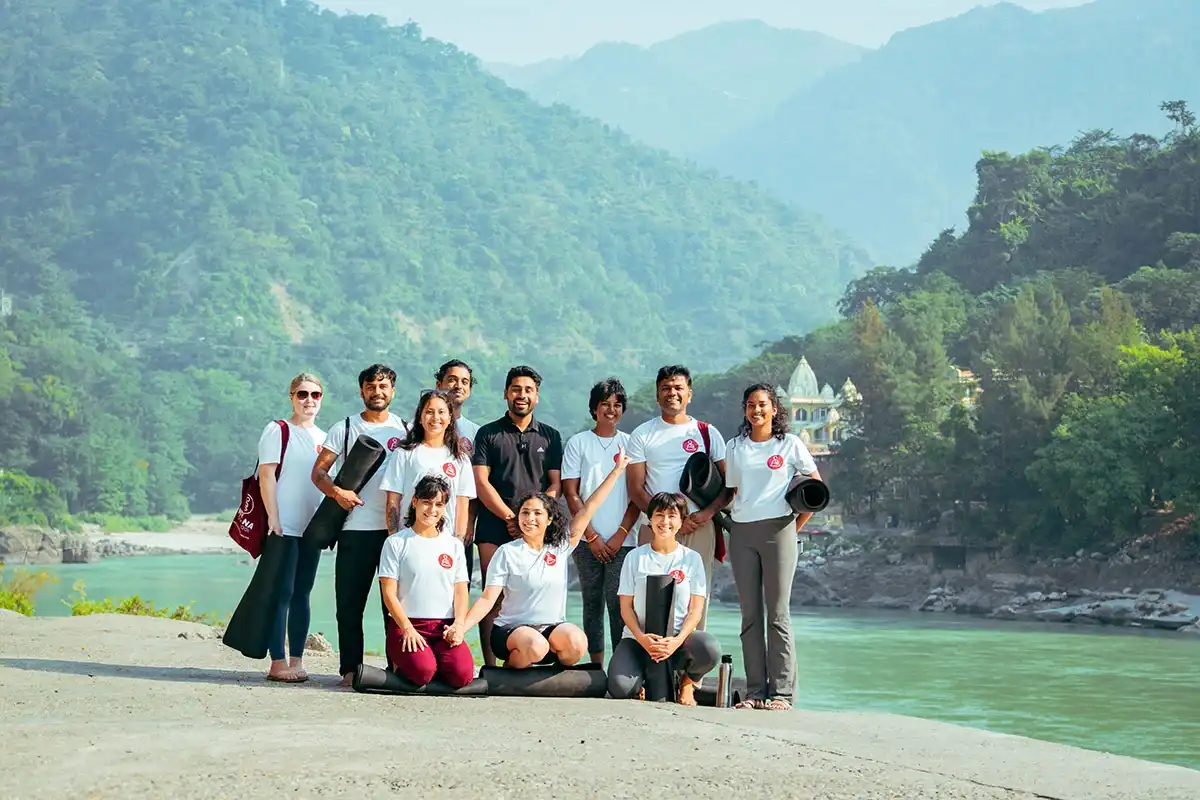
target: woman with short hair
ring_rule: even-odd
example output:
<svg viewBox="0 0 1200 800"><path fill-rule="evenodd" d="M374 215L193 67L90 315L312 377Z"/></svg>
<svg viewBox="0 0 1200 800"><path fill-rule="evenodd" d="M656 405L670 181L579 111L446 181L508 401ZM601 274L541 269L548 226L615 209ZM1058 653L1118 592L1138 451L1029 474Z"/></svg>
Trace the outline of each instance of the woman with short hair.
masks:
<svg viewBox="0 0 1200 800"><path fill-rule="evenodd" d="M637 544L637 532L631 531L640 513L629 499L626 483L620 481L598 510L584 534L583 541L586 546L576 548L573 555L579 578L583 609L583 629L586 635L591 662L603 664L605 646L604 615L607 607L611 644L615 648L620 639L623 626L617 592L621 569L626 556ZM589 411L595 422L594 427L572 436L565 445L561 478L565 499L572 514L578 514L584 504L582 498L591 494L602 482L613 466L616 450L627 445L630 435L616 428L625 410L627 400L624 386L614 377L594 384L589 397Z"/></svg>
<svg viewBox="0 0 1200 800"><path fill-rule="evenodd" d="M789 486L797 473L820 479L819 469L803 441L789 431L789 418L775 389L765 382L747 386L743 396L744 419L736 436L728 442L726 452L726 488L732 493L729 553L742 613L741 640L747 684L746 698L735 707L774 710L790 710L794 694L795 662L790 610L790 598L798 558L797 535L812 514L795 515L786 497Z"/></svg>
<svg viewBox="0 0 1200 800"><path fill-rule="evenodd" d="M582 509L569 523L557 500L543 492L530 493L517 503L516 522L520 537L497 548L487 573L486 587L461 624L456 622L445 634L452 643L460 642L465 632L487 615L503 591L504 600L492 630L491 641L493 652L511 668L525 668L535 664L557 663L568 666L578 663L587 651L587 638L577 626L565 622L569 556L578 544L593 517L621 477L629 461L623 448L619 448L614 459L614 465L603 482L587 499Z"/></svg>
<svg viewBox="0 0 1200 800"><path fill-rule="evenodd" d="M268 535L281 536L284 546L284 560L280 575L281 582L268 646L271 662L267 677L270 681L301 682L307 680L303 657L311 616L309 600L319 563L320 551L303 540L304 531L323 498L321 491L311 482L310 475L326 433L314 424L321 407L323 387L318 376L301 372L290 382L289 391L292 413L288 420L272 421L265 427L258 444L258 474L259 486L268 521ZM288 434L286 446L283 441L284 426Z"/></svg>
<svg viewBox="0 0 1200 800"><path fill-rule="evenodd" d="M694 690L704 676L714 668L722 653L714 635L696 629L702 617L707 595L708 580L700 554L678 542L676 535L689 512L687 498L679 493L660 492L651 497L647 510L652 537L649 542L633 549L625 559L618 590L625 627L621 641L615 648L608 667L608 692L613 699L643 698L646 669L652 663L667 661L676 681L676 701L683 705L695 706ZM645 633L647 576L671 575L675 582L673 603L669 626L665 636Z"/></svg>

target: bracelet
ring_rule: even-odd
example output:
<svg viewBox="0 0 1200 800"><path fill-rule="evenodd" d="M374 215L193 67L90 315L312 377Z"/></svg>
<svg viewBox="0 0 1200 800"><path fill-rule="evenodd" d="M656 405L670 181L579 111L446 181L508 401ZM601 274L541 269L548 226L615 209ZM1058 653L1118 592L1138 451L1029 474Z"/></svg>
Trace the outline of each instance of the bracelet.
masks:
<svg viewBox="0 0 1200 800"><path fill-rule="evenodd" d="M583 540L587 543L590 543L596 539L597 537L598 539L598 534L593 534L590 538L586 538Z"/></svg>
<svg viewBox="0 0 1200 800"><path fill-rule="evenodd" d="M617 528L617 531L623 531L627 533L629 532L627 528L626 527L622 525Z"/></svg>

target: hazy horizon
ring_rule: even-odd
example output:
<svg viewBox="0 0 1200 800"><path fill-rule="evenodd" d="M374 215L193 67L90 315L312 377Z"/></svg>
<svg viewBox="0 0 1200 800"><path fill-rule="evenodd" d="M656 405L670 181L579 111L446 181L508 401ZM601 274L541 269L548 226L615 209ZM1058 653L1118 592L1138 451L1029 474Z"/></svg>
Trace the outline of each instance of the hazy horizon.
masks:
<svg viewBox="0 0 1200 800"><path fill-rule="evenodd" d="M557 57L576 56L602 41L619 41L646 45L720 22L757 19L777 27L814 30L847 42L874 48L883 45L895 32L955 16L978 6L995 5L997 0L644 0L612 0L604 6L580 0L321 0L319 4L334 10L386 16L393 25L415 20L427 36L447 41L485 61L526 64ZM1014 4L1036 11L1084 5L1090 0L1014 0Z"/></svg>

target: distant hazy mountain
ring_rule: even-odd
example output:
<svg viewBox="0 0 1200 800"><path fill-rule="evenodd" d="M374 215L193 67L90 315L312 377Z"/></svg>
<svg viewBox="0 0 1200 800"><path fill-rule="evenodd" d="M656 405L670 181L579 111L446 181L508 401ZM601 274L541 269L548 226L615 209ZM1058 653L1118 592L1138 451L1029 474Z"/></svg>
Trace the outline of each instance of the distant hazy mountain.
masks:
<svg viewBox="0 0 1200 800"><path fill-rule="evenodd" d="M734 174L755 179L762 185L814 210L873 249L875 256L893 263L911 262L941 229L964 222L962 210L972 200L975 184L974 166L983 150L1022 151L1069 140L1086 128L1113 128L1119 133L1162 131L1161 101L1179 99L1200 103L1200 0L1098 0L1082 7L1033 13L1008 3L977 9L958 17L899 33L884 47L830 73L783 103L768 119L735 136L704 158Z"/></svg>
<svg viewBox="0 0 1200 800"><path fill-rule="evenodd" d="M780 103L830 70L857 60L867 50L811 31L777 29L756 20L717 24L647 47L623 43L606 43L595 46L577 58L556 59L523 66L492 64L487 69L543 103L560 102L619 128L638 140L685 155L702 153L740 129L765 116Z"/></svg>

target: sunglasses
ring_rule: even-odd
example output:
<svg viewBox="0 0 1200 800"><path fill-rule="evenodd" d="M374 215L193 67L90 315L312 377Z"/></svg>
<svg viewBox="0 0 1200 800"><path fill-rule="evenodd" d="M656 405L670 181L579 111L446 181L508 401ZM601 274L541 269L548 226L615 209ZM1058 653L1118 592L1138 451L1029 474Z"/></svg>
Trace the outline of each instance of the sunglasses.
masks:
<svg viewBox="0 0 1200 800"><path fill-rule="evenodd" d="M299 390L294 393L297 398L303 401L308 399L311 396L313 400L320 400L323 394L320 390L310 392L307 390Z"/></svg>

